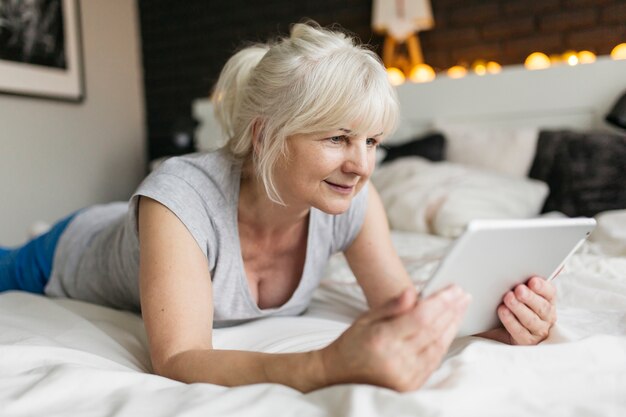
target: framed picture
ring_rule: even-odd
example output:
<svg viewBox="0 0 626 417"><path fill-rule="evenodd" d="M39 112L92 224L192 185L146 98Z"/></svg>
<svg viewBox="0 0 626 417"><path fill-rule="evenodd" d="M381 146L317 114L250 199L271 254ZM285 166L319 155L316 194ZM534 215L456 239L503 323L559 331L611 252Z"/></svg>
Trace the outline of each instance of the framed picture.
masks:
<svg viewBox="0 0 626 417"><path fill-rule="evenodd" d="M78 0L0 0L0 93L75 101L81 101L84 97L84 87L82 63L82 49L80 35L80 25Z"/></svg>

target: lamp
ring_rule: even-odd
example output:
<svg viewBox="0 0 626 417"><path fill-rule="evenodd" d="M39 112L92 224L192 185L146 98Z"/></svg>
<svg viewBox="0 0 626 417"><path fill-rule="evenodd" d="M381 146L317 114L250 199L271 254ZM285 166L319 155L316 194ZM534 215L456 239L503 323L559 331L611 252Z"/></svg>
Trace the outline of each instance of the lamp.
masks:
<svg viewBox="0 0 626 417"><path fill-rule="evenodd" d="M605 120L613 125L621 128L626 129L626 90L617 101L611 110L606 116Z"/></svg>
<svg viewBox="0 0 626 417"><path fill-rule="evenodd" d="M423 58L419 41L416 32L432 28L434 24L429 0L373 0L372 27L378 33L385 34L383 49L383 62L387 68L398 67L408 74L412 68L419 64L423 64ZM397 48L405 43L408 54L408 60L403 54L397 54Z"/></svg>

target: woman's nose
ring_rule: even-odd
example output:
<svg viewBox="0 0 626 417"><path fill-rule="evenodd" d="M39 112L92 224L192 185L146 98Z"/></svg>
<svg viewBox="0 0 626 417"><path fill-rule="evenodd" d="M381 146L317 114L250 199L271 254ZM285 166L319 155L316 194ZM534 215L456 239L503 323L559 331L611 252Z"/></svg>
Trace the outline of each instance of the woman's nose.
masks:
<svg viewBox="0 0 626 417"><path fill-rule="evenodd" d="M352 145L346 160L344 170L347 172L352 173L359 176L367 176L369 173L369 154L370 150L365 142Z"/></svg>

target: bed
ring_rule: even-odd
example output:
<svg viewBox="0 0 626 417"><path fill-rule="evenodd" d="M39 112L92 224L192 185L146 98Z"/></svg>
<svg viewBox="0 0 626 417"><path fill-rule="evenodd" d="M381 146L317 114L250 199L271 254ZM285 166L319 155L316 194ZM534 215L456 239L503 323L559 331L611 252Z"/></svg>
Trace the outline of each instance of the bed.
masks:
<svg viewBox="0 0 626 417"><path fill-rule="evenodd" d="M594 212L599 225L590 238L569 260L555 283L559 293L558 322L547 340L533 347L514 347L475 337L456 338L441 365L421 390L405 393L359 384L339 385L303 394L283 385L265 384L229 388L208 384L185 384L152 374L145 332L140 315L81 302L16 292L0 293L0 416L139 416L207 416L279 415L318 416L545 416L626 416L626 206ZM382 186L381 195L390 216L394 244L417 287L423 284L469 219L486 214L495 217L565 216L570 214L544 206L554 186L519 172L532 170L533 157L492 169L483 165L502 161L487 160L475 165L414 155L382 163L374 182ZM304 351L323 347L336 338L366 307L364 297L341 254L331 257L323 280L304 316L267 319L214 331L214 347L275 352ZM436 124L447 137L458 136L459 128L466 140L485 140L485 126L497 119L497 129L515 129L515 137L536 155L537 141L529 148L523 137L533 137L540 128L594 129L610 99L600 94L595 102L586 95L584 106L567 99L567 106L537 111L520 108L507 110L507 117L488 109L477 110L482 115L438 112L436 117L411 118L418 102L459 80L444 80L417 93L413 85L401 91L403 124L392 145L406 144L409 137L422 136ZM211 129L206 100L196 104L205 129ZM454 87L484 82L476 78ZM386 187L403 179L403 187ZM510 200L527 202L522 209ZM400 199L402 195L417 195L421 198Z"/></svg>

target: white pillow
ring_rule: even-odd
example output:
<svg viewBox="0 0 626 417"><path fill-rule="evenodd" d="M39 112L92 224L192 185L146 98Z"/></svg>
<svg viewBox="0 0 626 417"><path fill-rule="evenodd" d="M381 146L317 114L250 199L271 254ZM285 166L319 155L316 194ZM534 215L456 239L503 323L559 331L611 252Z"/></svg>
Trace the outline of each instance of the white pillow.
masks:
<svg viewBox="0 0 626 417"><path fill-rule="evenodd" d="M479 219L529 218L539 214L549 190L547 185L543 182L480 170L449 162L432 162L416 156L398 159L382 166L372 175L372 182L379 192L392 229L424 233L431 233L451 238L458 237L465 229L470 220Z"/></svg>
<svg viewBox="0 0 626 417"><path fill-rule="evenodd" d="M445 159L449 161L521 177L527 176L535 155L539 129L530 127L526 128L505 128L452 126L438 125L437 129L443 133L446 139Z"/></svg>
<svg viewBox="0 0 626 417"><path fill-rule="evenodd" d="M597 221L597 226L590 236L588 241L595 242L604 254L611 256L626 256L626 209L614 210L598 213L595 217Z"/></svg>

